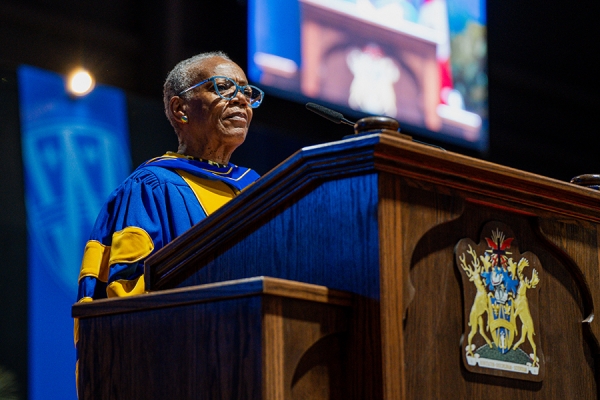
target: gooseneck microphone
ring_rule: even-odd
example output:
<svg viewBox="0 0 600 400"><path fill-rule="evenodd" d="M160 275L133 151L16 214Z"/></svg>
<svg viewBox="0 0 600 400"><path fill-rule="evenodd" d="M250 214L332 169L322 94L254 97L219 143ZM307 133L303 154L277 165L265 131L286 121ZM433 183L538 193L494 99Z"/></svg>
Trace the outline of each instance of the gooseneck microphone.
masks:
<svg viewBox="0 0 600 400"><path fill-rule="evenodd" d="M342 114L338 112L317 104L310 102L306 104L306 108L311 111L337 124L343 123L351 126L355 126L355 123L345 118Z"/></svg>
<svg viewBox="0 0 600 400"><path fill-rule="evenodd" d="M377 131L381 132L382 130L391 131L405 139L418 143L437 148L443 151L446 151L442 147L430 144L413 139L411 136L401 133L399 123L394 119L389 117L381 116L366 117L359 120L355 123L347 119L340 113L318 104L309 102L305 105L307 109L337 124L343 123L354 127L355 134L366 133Z"/></svg>

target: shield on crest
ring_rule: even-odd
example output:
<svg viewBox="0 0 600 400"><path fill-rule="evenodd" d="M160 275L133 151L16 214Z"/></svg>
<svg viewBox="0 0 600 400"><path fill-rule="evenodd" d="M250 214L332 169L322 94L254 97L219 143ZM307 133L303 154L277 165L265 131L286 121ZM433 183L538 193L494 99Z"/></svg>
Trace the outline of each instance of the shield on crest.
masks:
<svg viewBox="0 0 600 400"><path fill-rule="evenodd" d="M460 240L455 247L455 259L462 278L465 309L464 311L463 358L466 368L473 372L511 377L528 380L539 381L543 380L543 355L540 348L538 313L538 290L543 280L541 264L536 255L530 252L520 253L516 238L508 226L499 222L490 222L484 226L478 245L468 238Z"/></svg>

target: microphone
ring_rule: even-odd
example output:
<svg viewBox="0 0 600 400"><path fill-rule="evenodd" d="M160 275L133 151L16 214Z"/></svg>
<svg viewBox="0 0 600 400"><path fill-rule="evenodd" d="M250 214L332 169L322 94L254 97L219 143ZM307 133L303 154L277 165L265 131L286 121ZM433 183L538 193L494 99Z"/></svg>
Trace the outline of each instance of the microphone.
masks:
<svg viewBox="0 0 600 400"><path fill-rule="evenodd" d="M355 134L366 133L373 131L390 130L401 137L408 140L425 145L437 148L443 151L446 151L442 147L430 144L413 139L411 136L401 133L399 123L393 118L382 116L366 117L361 119L355 123L344 118L343 114L320 105L310 102L305 105L307 109L337 124L343 123L354 127Z"/></svg>
<svg viewBox="0 0 600 400"><path fill-rule="evenodd" d="M359 134L364 133L384 130L390 130L399 134L399 123L395 119L384 116L374 116L362 118L355 123L346 119L341 113L320 105L313 103L307 103L306 108L331 121L337 124L343 123L354 127L355 134Z"/></svg>
<svg viewBox="0 0 600 400"><path fill-rule="evenodd" d="M355 123L346 119L342 114L338 112L317 104L309 102L305 105L307 109L337 124L343 123L351 126L355 126Z"/></svg>

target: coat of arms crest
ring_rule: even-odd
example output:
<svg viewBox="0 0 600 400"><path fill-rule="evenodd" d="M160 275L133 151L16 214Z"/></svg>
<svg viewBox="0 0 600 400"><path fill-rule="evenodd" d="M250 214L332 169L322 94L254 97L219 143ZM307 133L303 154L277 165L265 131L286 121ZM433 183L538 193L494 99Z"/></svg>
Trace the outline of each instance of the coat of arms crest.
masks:
<svg viewBox="0 0 600 400"><path fill-rule="evenodd" d="M537 381L541 381L543 377L543 356L541 351L537 318L538 290L542 282L540 261L535 254L528 252L520 255L514 236L506 226L492 222L484 227L480 244L475 244L471 239L463 239L458 242L455 251L456 263L463 279L465 306L465 331L463 337L465 367L470 371Z"/></svg>

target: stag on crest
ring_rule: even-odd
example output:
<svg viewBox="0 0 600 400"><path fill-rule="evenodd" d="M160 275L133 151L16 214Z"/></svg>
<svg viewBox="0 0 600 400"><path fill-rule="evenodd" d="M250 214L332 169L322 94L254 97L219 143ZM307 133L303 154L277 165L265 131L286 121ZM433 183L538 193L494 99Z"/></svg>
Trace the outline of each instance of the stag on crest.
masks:
<svg viewBox="0 0 600 400"><path fill-rule="evenodd" d="M468 355L473 356L471 344L473 338L478 331L490 347L492 347L492 343L485 333L486 324L484 326L483 316L488 310L488 295L481 277L482 266L478 257L475 251L469 243L469 248L466 252L471 256L472 260L468 266L464 252L459 258L461 267L465 272L470 281L473 282L477 290L471 310L468 324L471 328L468 338L468 344L467 351ZM485 269L489 268L489 260L482 257Z"/></svg>
<svg viewBox="0 0 600 400"><path fill-rule="evenodd" d="M533 351L532 359L534 367L539 364L537 357L536 346L533 337L535 335L533 319L530 312L528 301L526 295L527 289L535 288L540 280L537 272L534 268L532 271L531 281L523 275L523 269L529 265L529 262L523 257L519 262L517 271L520 282L517 292L517 296L515 300L515 319L518 315L522 323L520 340L513 346L513 350L515 350L527 339L529 342Z"/></svg>

